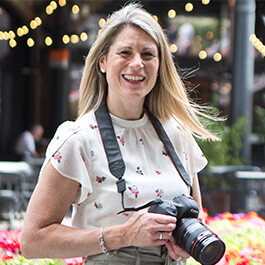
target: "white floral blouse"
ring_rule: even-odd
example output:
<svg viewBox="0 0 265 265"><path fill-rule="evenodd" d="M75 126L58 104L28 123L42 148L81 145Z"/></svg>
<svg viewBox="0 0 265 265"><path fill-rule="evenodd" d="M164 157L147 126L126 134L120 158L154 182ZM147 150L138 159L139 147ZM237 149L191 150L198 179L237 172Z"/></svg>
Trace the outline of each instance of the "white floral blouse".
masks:
<svg viewBox="0 0 265 265"><path fill-rule="evenodd" d="M80 188L73 203L72 222L73 227L83 228L92 227L98 227L123 223L128 220L132 213L116 214L122 210L121 199L121 194L117 193L116 178L110 172L94 112L90 112L75 122L68 121L60 125L47 150L46 157L42 170L46 164L50 160L54 168L61 174L80 183ZM112 115L111 117L116 135L126 167L124 177L126 181L125 202L125 207L139 206L159 197L171 201L176 195L189 194L189 189L180 176L166 151L164 145L159 138L146 113L140 120L133 121L123 120ZM172 119L162 124L172 142L179 157L192 180L192 176L199 171L206 165L207 161L193 137L184 130L182 126Z"/></svg>

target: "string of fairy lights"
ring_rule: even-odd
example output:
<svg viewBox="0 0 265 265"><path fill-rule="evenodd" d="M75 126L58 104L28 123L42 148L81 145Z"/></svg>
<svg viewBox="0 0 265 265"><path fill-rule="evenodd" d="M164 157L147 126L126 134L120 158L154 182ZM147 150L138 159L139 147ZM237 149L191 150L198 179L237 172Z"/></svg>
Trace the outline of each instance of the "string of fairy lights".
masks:
<svg viewBox="0 0 265 265"><path fill-rule="evenodd" d="M30 21L28 25L23 25L19 27L15 30L4 31L0 30L0 40L9 41L9 46L14 49L17 45L16 38L23 37L28 35L30 31L34 31L35 30L42 25L42 19L39 17L35 17ZM86 32L82 32L81 34L74 34L70 35L64 34L62 38L62 41L65 45L71 42L71 43L75 44L80 41L85 41L89 38ZM55 13L57 8L62 8L67 5L67 0L58 0L57 2L53 0L45 8L45 15L49 16ZM44 42L46 46L50 46L53 44L53 40L52 36L45 36ZM26 41L29 48L36 46L35 45L35 41L33 37L28 37ZM80 12L80 8L76 3L72 7L72 13L77 14Z"/></svg>
<svg viewBox="0 0 265 265"><path fill-rule="evenodd" d="M0 41L8 41L11 48L15 48L17 45L17 39L19 38L26 37L26 41L28 47L33 48L36 44L36 40L32 37L27 37L30 32L35 30L42 26L42 21L41 17L35 17L26 25L22 25L16 29L4 30L0 30ZM64 45L72 44L76 44L80 42L80 41L84 42L88 40L88 35L86 32L82 32L79 34L70 34L72 35L64 34L61 39L61 40ZM70 1L64 0L52 0L45 8L45 15L50 16L54 14L58 8L62 8L68 4L70 4ZM265 45L259 40L255 34L253 34L248 38L252 44L256 49L259 52L265 57ZM189 13L193 11L194 7L192 3L188 1L184 7L185 11ZM200 50L198 53L198 57L203 60L209 57L206 50ZM52 36L46 36L44 39L44 44L47 46L52 46L53 42ZM71 12L75 15L79 14L80 8L77 4L73 4L71 8ZM212 55L214 61L218 62L222 60L222 54L219 52L217 52ZM173 8L168 11L168 16L171 20L176 16L176 12ZM176 44L170 44L170 52L175 53L179 50ZM98 22L99 26L101 28L105 25L106 21L104 18L100 18ZM200 0L203 5L209 5L211 0ZM154 15L153 17L158 21L158 17ZM212 32L208 32L207 34L212 34ZM99 30L98 34L100 33L100 29Z"/></svg>

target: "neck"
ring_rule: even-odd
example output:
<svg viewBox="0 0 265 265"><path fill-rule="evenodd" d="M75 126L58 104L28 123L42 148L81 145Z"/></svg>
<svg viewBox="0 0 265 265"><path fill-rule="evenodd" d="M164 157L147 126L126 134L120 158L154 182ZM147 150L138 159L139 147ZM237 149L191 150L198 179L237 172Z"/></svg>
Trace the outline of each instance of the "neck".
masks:
<svg viewBox="0 0 265 265"><path fill-rule="evenodd" d="M114 102L107 98L107 104L109 112L115 116L125 120L136 120L140 119L143 115L143 102L123 102L125 101Z"/></svg>

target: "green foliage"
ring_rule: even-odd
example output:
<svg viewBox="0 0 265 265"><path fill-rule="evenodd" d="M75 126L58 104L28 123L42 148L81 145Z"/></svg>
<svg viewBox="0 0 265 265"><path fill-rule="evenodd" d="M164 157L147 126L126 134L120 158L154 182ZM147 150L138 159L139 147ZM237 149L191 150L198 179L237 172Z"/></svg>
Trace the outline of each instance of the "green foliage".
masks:
<svg viewBox="0 0 265 265"><path fill-rule="evenodd" d="M23 256L19 255L15 257L16 258L9 259L5 261L1 261L1 258L0 261L0 265L67 265L62 260L56 259L25 259Z"/></svg>
<svg viewBox="0 0 265 265"><path fill-rule="evenodd" d="M262 140L265 140L264 133L265 135L265 108L261 106L256 105L254 108L254 121L255 127L253 128L255 132L262 135L264 139ZM265 103L265 92L262 96L263 100L264 105Z"/></svg>
<svg viewBox="0 0 265 265"><path fill-rule="evenodd" d="M205 172L200 173L204 176L200 180L200 185L208 190L222 190L224 191L234 185L229 178L223 178L217 177L207 169L213 166L222 166L235 165L235 166L244 164L240 155L240 151L242 148L242 137L245 131L245 117L240 118L231 126L226 125L225 122L216 122L209 125L208 129L212 131L217 131L222 141L218 142L214 142L206 141L199 140L198 143L208 161L208 164Z"/></svg>
<svg viewBox="0 0 265 265"><path fill-rule="evenodd" d="M240 156L240 151L242 147L242 137L245 131L245 120L243 117L238 119L236 123L231 126L227 126L224 122L219 122L209 125L210 126L209 130L216 131L220 132L222 141L218 142L212 142L199 140L198 143L202 150L208 160L208 167L216 165L242 165L242 160ZM217 125L217 130L216 128Z"/></svg>

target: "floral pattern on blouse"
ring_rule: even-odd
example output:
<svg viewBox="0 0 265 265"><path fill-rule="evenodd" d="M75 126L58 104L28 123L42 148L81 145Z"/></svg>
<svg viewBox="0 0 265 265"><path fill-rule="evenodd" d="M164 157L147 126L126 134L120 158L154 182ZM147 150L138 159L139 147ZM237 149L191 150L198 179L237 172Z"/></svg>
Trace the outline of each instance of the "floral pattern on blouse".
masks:
<svg viewBox="0 0 265 265"><path fill-rule="evenodd" d="M58 163L60 163L62 158L61 153L58 151L57 151L51 156L56 160L57 160Z"/></svg>
<svg viewBox="0 0 265 265"><path fill-rule="evenodd" d="M180 132L182 132L182 128L178 125L177 126L177 130L178 128Z"/></svg>
<svg viewBox="0 0 265 265"><path fill-rule="evenodd" d="M144 175L144 174L140 166L139 165L136 169L136 173L140 175Z"/></svg>
<svg viewBox="0 0 265 265"><path fill-rule="evenodd" d="M116 215L122 208L120 194L117 193L116 183L116 179L109 171L108 165L105 154L102 154L103 149L101 136L98 131L98 126L93 113L89 113L75 122L69 122L61 127L60 134L55 135L53 143L47 155L47 160L52 157L51 161L54 167L64 176L77 181L80 183L80 188L73 203L75 209L72 223L74 227L87 227L88 225L92 227L105 226L111 223L115 224L124 222L129 218L130 214L126 213ZM124 176L127 186L127 191L124 193L126 202L131 206L136 207L156 198L162 198L166 200L170 200L176 195L184 193L188 195L189 190L177 172L171 160L166 148L157 136L148 118L143 121L133 121L131 126L130 121L124 121L114 117L113 124L119 145L122 146L121 151L126 163L126 170ZM196 144L183 128L179 126L173 120L163 125L184 166L190 175L194 172L198 172L205 164L206 159ZM77 128L76 123L81 124L77 132Z"/></svg>
<svg viewBox="0 0 265 265"><path fill-rule="evenodd" d="M163 189L157 189L155 190L157 197L161 197L160 198L162 197L164 193Z"/></svg>
<svg viewBox="0 0 265 265"><path fill-rule="evenodd" d="M98 127L99 126L95 125L90 124L89 127L92 129L97 129Z"/></svg>
<svg viewBox="0 0 265 265"><path fill-rule="evenodd" d="M106 178L107 177L102 176L104 177L101 177L97 176L96 179L97 182L100 183L104 182Z"/></svg>
<svg viewBox="0 0 265 265"><path fill-rule="evenodd" d="M162 155L164 156L168 156L168 153L164 150L162 150Z"/></svg>
<svg viewBox="0 0 265 265"><path fill-rule="evenodd" d="M117 138L124 147L125 142L124 139L124 137L123 136L117 136Z"/></svg>
<svg viewBox="0 0 265 265"><path fill-rule="evenodd" d="M90 153L92 160L94 158L95 154L93 150L92 149Z"/></svg>
<svg viewBox="0 0 265 265"><path fill-rule="evenodd" d="M94 205L97 210L99 210L103 209L103 205L100 203L95 202Z"/></svg>
<svg viewBox="0 0 265 265"><path fill-rule="evenodd" d="M136 185L132 185L132 187L128 187L128 188L131 192L131 193L135 195L135 198L137 198L139 193L138 187Z"/></svg>

